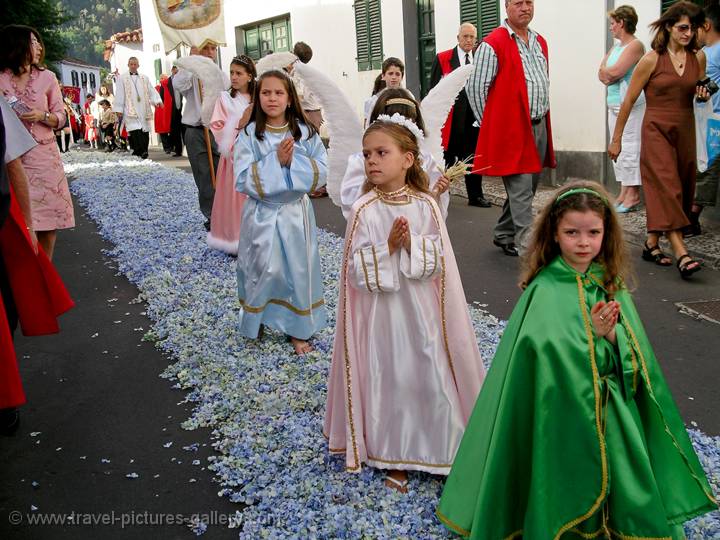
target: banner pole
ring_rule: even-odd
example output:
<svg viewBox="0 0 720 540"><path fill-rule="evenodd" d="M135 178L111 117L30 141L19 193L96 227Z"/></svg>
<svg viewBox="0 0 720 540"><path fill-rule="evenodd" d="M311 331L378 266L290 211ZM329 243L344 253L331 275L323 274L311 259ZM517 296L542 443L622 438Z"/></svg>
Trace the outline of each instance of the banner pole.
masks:
<svg viewBox="0 0 720 540"><path fill-rule="evenodd" d="M216 180L214 164L209 130L206 126L203 125L204 136L207 150L209 169L210 171L212 186L214 190L216 185ZM204 97L203 94L203 88L202 81L198 79L198 83L200 96L201 110Z"/></svg>

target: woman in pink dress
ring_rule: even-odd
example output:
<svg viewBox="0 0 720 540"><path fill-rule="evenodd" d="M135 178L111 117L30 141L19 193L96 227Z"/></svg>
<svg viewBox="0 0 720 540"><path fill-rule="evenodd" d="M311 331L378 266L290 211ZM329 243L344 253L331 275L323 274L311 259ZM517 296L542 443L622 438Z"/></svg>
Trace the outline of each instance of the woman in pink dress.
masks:
<svg viewBox="0 0 720 540"><path fill-rule="evenodd" d="M252 59L244 55L233 58L230 67L231 89L221 93L217 100L211 120L210 127L217 143L221 156L216 177L216 188L211 217L211 228L207 236L208 246L237 256L243 205L247 195L235 191L235 180L233 172L233 147L240 129L244 128L248 122L252 108L250 106L255 87L256 69Z"/></svg>
<svg viewBox="0 0 720 540"><path fill-rule="evenodd" d="M14 108L30 133L39 144L22 157L22 163L29 179L33 224L39 243L49 258L53 255L57 229L71 228L75 226L73 206L58 147L55 143L54 130L62 127L67 120L59 84L54 74L43 67L44 49L40 35L34 28L18 25L9 25L4 27L3 35L6 45L0 49L0 90L8 101L14 101Z"/></svg>

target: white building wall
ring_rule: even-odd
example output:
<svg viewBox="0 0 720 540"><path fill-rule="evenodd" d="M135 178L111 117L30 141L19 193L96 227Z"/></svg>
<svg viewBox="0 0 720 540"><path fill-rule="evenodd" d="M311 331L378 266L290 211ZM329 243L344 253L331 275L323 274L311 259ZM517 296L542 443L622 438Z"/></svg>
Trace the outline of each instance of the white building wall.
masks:
<svg viewBox="0 0 720 540"><path fill-rule="evenodd" d="M131 43L116 43L114 47L113 52L109 59L111 73L117 72L121 74L128 71L128 62L131 57L137 57L140 63L139 72L148 76L153 80L154 76L154 71L151 63L144 61L144 55L142 43L133 42Z"/></svg>
<svg viewBox="0 0 720 540"><path fill-rule="evenodd" d="M572 151L604 151L606 140L605 87L597 80L597 70L606 50L606 15L605 2L600 0L541 0L535 4L535 15L531 27L546 38L549 48L551 113L554 145L557 150ZM501 6L501 17L506 17L503 2Z"/></svg>
<svg viewBox="0 0 720 540"><path fill-rule="evenodd" d="M597 80L597 68L606 51L607 27L606 7L627 3L622 0L537 0L535 7L535 17L531 27L541 33L548 41L550 52L551 106L555 147L560 151L604 152L606 143L605 87ZM289 13L291 29L290 42L305 41L314 49L313 65L334 79L361 113L364 100L368 97L378 70L359 72L357 68L353 0L265 0L261 2L244 2L226 0L224 4L227 46L221 48L221 66L226 71L232 58L236 53L235 28L259 21L281 17ZM126 68L127 58L133 54L141 57L141 71L154 79L153 59L163 58L165 72L169 71L175 52L166 57L151 0L140 0L145 50L142 54L125 46L117 46L114 60L122 73ZM383 55L405 58L402 0L382 0ZM435 5L436 51L442 51L454 46L460 22L458 0L436 0ZM637 35L649 49L650 33L646 26L660 15L660 0L632 0L632 4L640 14ZM498 0L502 20L505 16L504 0ZM160 44L160 53L152 51L152 44Z"/></svg>
<svg viewBox="0 0 720 540"><path fill-rule="evenodd" d="M94 68L75 65L72 64L60 63L61 75L61 83L66 86L75 86L72 81L72 71L76 71L78 75L78 84L81 88L80 95L80 106L83 107L86 101L85 97L88 92L96 93L102 81L100 79L100 72L99 68ZM95 78L95 88L94 91L90 85L90 74L94 74ZM82 87L82 73L85 73L87 78L87 84Z"/></svg>
<svg viewBox="0 0 720 540"><path fill-rule="evenodd" d="M404 34L403 12L402 7L402 0L381 0L381 17L382 27L383 49L384 57L396 57L405 61ZM355 36L353 31L353 41ZM380 71L376 71L376 76Z"/></svg>
<svg viewBox="0 0 720 540"><path fill-rule="evenodd" d="M459 5L457 1L438 1L435 5L435 35L436 51L439 52L449 49L457 45L457 35L460 23Z"/></svg>
<svg viewBox="0 0 720 540"><path fill-rule="evenodd" d="M291 29L291 45L298 41L304 41L312 47L314 54L311 65L330 76L357 106L358 114L362 114L362 103L370 96L374 80L379 70L358 72L356 57L356 44L354 12L351 0L298 0L291 2L284 0L268 0L256 3L225 2L225 21L228 46L221 49L222 68L228 71L230 61L236 53L235 28L259 21L283 16L289 12ZM386 56L404 56L401 0L382 0L383 50Z"/></svg>

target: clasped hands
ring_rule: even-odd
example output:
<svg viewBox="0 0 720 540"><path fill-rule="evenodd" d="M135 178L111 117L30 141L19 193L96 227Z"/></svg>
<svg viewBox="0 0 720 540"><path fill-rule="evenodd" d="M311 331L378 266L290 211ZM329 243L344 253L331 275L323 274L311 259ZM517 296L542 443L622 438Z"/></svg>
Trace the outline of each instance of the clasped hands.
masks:
<svg viewBox="0 0 720 540"><path fill-rule="evenodd" d="M390 256L403 247L409 254L411 245L411 240L410 229L408 220L404 216L400 216L394 221L388 237L388 244Z"/></svg>
<svg viewBox="0 0 720 540"><path fill-rule="evenodd" d="M613 300L608 302L600 301L595 304L591 309L591 316L593 328L596 335L600 338L604 337L614 345L616 342L616 333L615 328L619 319L620 311L620 304Z"/></svg>
<svg viewBox="0 0 720 540"><path fill-rule="evenodd" d="M291 163L294 149L294 139L291 137L287 137L279 144L277 150L278 160L282 166L289 167Z"/></svg>

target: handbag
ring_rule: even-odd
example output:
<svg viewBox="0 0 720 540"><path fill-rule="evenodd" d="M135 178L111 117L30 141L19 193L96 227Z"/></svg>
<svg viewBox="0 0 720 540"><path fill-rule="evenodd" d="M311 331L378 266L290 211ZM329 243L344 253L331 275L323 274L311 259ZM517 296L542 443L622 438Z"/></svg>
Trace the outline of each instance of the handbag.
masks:
<svg viewBox="0 0 720 540"><path fill-rule="evenodd" d="M694 107L695 125L696 139L697 171L704 172L707 170L709 161L708 150L708 137L710 134L708 127L709 122L713 114L712 107L712 101L702 102L694 101ZM716 142L720 143L720 139Z"/></svg>

